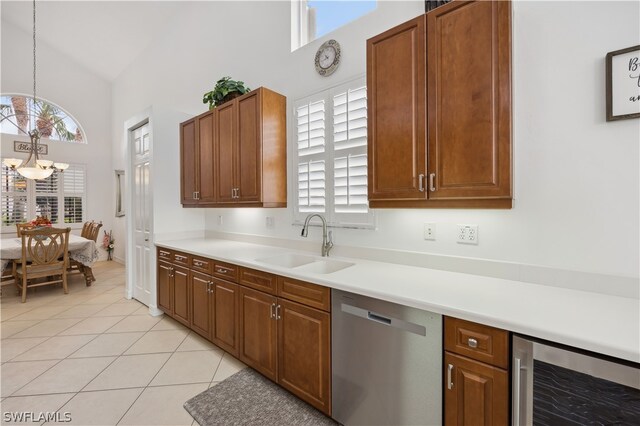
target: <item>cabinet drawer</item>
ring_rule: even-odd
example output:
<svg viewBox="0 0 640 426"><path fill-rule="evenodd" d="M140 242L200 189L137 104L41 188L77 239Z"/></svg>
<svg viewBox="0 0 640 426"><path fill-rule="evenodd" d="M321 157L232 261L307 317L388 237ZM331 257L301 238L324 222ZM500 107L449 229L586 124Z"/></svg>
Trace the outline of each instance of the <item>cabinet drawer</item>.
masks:
<svg viewBox="0 0 640 426"><path fill-rule="evenodd" d="M294 301L329 312L331 304L329 288L285 277L278 277L277 282L277 295L284 298Z"/></svg>
<svg viewBox="0 0 640 426"><path fill-rule="evenodd" d="M246 268L240 268L240 284L275 295L277 290L276 276L274 274Z"/></svg>
<svg viewBox="0 0 640 426"><path fill-rule="evenodd" d="M234 265L214 260L212 261L213 269L212 274L217 277L233 282L238 282L238 267Z"/></svg>
<svg viewBox="0 0 640 426"><path fill-rule="evenodd" d="M508 368L509 352L509 336L507 331L475 323L454 318L446 317L444 322L445 326L445 350L469 357L504 369Z"/></svg>
<svg viewBox="0 0 640 426"><path fill-rule="evenodd" d="M167 249L162 248L158 248L157 256L159 260L163 260L168 262L172 262L173 260L173 255L171 251Z"/></svg>
<svg viewBox="0 0 640 426"><path fill-rule="evenodd" d="M174 264L181 265L188 267L190 266L190 255L178 252L174 252L172 257L172 261Z"/></svg>
<svg viewBox="0 0 640 426"><path fill-rule="evenodd" d="M209 259L194 256L191 259L190 265L191 269L208 274L212 273L213 262Z"/></svg>

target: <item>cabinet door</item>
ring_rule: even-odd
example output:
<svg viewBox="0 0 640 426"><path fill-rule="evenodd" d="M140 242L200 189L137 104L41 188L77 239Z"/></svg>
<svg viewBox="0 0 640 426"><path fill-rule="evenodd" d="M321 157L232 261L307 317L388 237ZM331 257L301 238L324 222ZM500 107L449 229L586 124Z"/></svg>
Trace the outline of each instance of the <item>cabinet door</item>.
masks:
<svg viewBox="0 0 640 426"><path fill-rule="evenodd" d="M506 371L477 361L445 352L445 425L499 426L508 424L508 376Z"/></svg>
<svg viewBox="0 0 640 426"><path fill-rule="evenodd" d="M238 309L238 302L239 296L238 285L214 278L213 283L214 295L212 307L212 317L213 321L212 328L212 341L217 345L226 351L237 357L238 356L239 342L238 336L239 332Z"/></svg>
<svg viewBox="0 0 640 426"><path fill-rule="evenodd" d="M190 326L190 319L189 315L190 309L190 299L189 295L190 291L189 275L189 270L183 267L173 266L173 318L186 326Z"/></svg>
<svg viewBox="0 0 640 426"><path fill-rule="evenodd" d="M370 200L407 199L426 199L422 178L426 172L425 87L425 19L423 15L385 32L367 41L368 132L368 188Z"/></svg>
<svg viewBox="0 0 640 426"><path fill-rule="evenodd" d="M215 124L216 142L216 166L215 183L217 187L218 200L221 202L235 202L234 194L235 184L234 175L236 167L235 163L236 157L234 153L234 149L236 133L236 108L234 108L235 102L229 102L216 108L215 112L216 120Z"/></svg>
<svg viewBox="0 0 640 426"><path fill-rule="evenodd" d="M260 91L255 91L248 95L237 99L238 119L238 127L237 162L238 166L236 179L239 190L239 201L259 201L261 193L261 184L260 180L262 173L262 163L261 159L262 143L262 137L260 129Z"/></svg>
<svg viewBox="0 0 640 426"><path fill-rule="evenodd" d="M158 307L171 317L173 315L172 310L172 289L171 264L160 261L157 264L157 287Z"/></svg>
<svg viewBox="0 0 640 426"><path fill-rule="evenodd" d="M199 117L198 122L199 166L198 170L199 186L199 193L198 200L199 204L215 202L214 179L215 162L214 151L214 112L212 111Z"/></svg>
<svg viewBox="0 0 640 426"><path fill-rule="evenodd" d="M278 299L278 356L279 360L278 371L278 383L285 388L326 414L331 415L331 383L330 314L282 299Z"/></svg>
<svg viewBox="0 0 640 426"><path fill-rule="evenodd" d="M199 334L209 339L211 331L211 312L212 298L213 294L209 291L211 287L211 277L205 274L195 272L191 272L191 306L190 327Z"/></svg>
<svg viewBox="0 0 640 426"><path fill-rule="evenodd" d="M197 157L198 149L196 135L196 120L194 119L180 124L180 134L181 184L181 203L184 205L192 205L197 204L196 193L198 191L197 178L197 168L198 170Z"/></svg>
<svg viewBox="0 0 640 426"><path fill-rule="evenodd" d="M427 13L427 55L429 154L429 174L434 174L434 191L429 194L430 199L511 198L511 145L510 32L510 1L489 1L467 2L453 2Z"/></svg>
<svg viewBox="0 0 640 426"><path fill-rule="evenodd" d="M273 381L277 381L277 323L274 315L277 298L261 292L239 286L240 290L239 312L240 322L240 345L239 358L248 365L252 367Z"/></svg>

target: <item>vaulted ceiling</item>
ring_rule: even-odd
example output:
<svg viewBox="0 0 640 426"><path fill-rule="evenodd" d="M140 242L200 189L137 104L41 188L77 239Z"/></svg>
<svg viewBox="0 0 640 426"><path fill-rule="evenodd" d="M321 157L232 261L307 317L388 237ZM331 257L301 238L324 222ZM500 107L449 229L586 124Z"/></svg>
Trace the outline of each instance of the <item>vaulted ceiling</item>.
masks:
<svg viewBox="0 0 640 426"><path fill-rule="evenodd" d="M184 1L38 1L36 6L37 16L36 32L38 39L46 42L92 71L109 81L113 81L149 44L152 40L170 24L171 18L180 12L180 8L189 7L190 2ZM9 1L3 0L0 4L0 11L2 22L8 22L30 33L32 32L32 1Z"/></svg>

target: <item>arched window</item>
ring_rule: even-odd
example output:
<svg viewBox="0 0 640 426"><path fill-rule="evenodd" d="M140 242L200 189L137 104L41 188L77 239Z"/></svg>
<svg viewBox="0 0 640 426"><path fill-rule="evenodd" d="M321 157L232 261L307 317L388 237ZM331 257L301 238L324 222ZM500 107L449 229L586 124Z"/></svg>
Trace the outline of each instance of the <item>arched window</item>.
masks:
<svg viewBox="0 0 640 426"><path fill-rule="evenodd" d="M34 101L33 97L22 95L1 95L0 100L0 133L25 135L31 130L35 128L39 130L41 138L46 139L77 143L86 143L85 135L78 122L62 108L54 104L41 99Z"/></svg>

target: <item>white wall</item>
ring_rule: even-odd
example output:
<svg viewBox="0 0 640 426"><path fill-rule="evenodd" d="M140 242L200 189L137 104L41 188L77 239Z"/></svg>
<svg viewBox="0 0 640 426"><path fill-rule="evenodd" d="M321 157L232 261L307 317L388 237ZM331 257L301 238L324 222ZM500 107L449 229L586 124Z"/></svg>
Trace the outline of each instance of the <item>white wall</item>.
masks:
<svg viewBox="0 0 640 426"><path fill-rule="evenodd" d="M49 153L46 158L62 162L87 164L87 203L86 220L102 221L106 230L112 229L115 209L114 181L115 177L111 162L111 84L80 65L72 59L62 54L45 41L39 41L37 53L37 96L50 101L62 107L80 123L85 132L86 145L82 145L51 141L42 141L48 145ZM5 21L2 21L1 38L1 75L0 92L5 93L20 93L32 95L32 35ZM2 156L13 156L13 140L30 140L26 136L2 135ZM101 251L101 256L106 257L105 252ZM116 240L116 248L121 241Z"/></svg>
<svg viewBox="0 0 640 426"><path fill-rule="evenodd" d="M636 2L608 2L517 2L514 6L513 32L514 144L515 200L512 210L379 210L377 230L334 230L335 244L385 248L524 263L571 270L637 277L639 269L640 200L639 143L640 119L607 123L604 119L604 58L607 52L638 44L640 3ZM167 105L194 115L205 110L199 99L223 75L246 81L252 88L263 85L285 94L290 101L365 73L365 39L422 13L424 2L381 2L378 10L294 52L290 52L289 2L191 3L174 21L172 27L117 79L114 85L114 130L129 116L149 105ZM206 229L299 240L299 227L292 226L292 208L284 209L205 209ZM328 79L316 75L312 62L318 45L330 37L340 41L344 57L336 73ZM456 223L479 224L480 245L466 246L454 243ZM437 222L437 241L422 240L422 223ZM199 222L177 216L170 226L187 229ZM266 229L265 217L274 216L276 229ZM319 232L310 231L309 240L319 240ZM175 208L175 203L167 199L172 211L189 211ZM217 225L217 216L223 216L223 225ZM178 158L173 158L173 167L178 168ZM289 185L290 207L293 192Z"/></svg>

